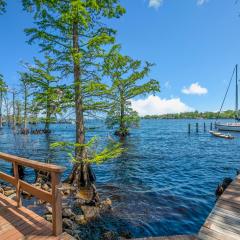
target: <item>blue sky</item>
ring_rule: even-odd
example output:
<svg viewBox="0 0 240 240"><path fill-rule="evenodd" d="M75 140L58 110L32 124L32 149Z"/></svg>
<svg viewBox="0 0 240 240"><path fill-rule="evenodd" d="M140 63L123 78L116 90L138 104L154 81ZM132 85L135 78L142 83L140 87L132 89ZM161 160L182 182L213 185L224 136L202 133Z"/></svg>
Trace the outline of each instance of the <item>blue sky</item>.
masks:
<svg viewBox="0 0 240 240"><path fill-rule="evenodd" d="M161 87L161 92L155 97L143 97L139 100L133 101L134 108L142 114L151 113L162 113L195 109L201 111L218 110L235 64L240 62L240 4L235 4L236 0L161 0L122 0L122 5L126 7L127 14L119 20L109 22L117 31L117 42L121 43L123 53L137 59L147 60L156 64L151 73L150 77L159 80ZM22 11L20 0L16 1L9 1L7 13L0 17L1 36L0 41L0 71L4 76L9 85L14 88L18 83L18 76L17 72L20 68L19 60L31 61L32 57L39 55L37 46L29 46L26 42L26 38L23 29L30 26L32 22L31 16ZM232 89L225 108L234 108L234 93Z"/></svg>

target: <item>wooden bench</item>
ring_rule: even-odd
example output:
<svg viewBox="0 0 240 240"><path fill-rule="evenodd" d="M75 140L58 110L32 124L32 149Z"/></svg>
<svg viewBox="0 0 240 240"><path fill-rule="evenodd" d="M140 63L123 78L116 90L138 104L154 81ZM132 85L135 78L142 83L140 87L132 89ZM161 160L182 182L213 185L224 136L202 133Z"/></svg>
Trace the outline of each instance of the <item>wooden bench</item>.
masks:
<svg viewBox="0 0 240 240"><path fill-rule="evenodd" d="M2 172L0 172L0 179L6 181L16 187L16 199L17 207L22 207L21 196L21 190L25 191L41 200L45 201L51 204L52 208L52 232L54 236L58 236L58 235L62 234L62 196L60 190L61 186L61 182L60 178L61 174L65 169L64 167L58 166L52 164L48 164L23 158L0 152L0 159L4 160L13 164L13 168L14 176L12 176ZM38 188L20 179L19 178L19 171L18 173L19 166L29 167L38 170L51 173L51 183L52 189L50 193L46 191Z"/></svg>

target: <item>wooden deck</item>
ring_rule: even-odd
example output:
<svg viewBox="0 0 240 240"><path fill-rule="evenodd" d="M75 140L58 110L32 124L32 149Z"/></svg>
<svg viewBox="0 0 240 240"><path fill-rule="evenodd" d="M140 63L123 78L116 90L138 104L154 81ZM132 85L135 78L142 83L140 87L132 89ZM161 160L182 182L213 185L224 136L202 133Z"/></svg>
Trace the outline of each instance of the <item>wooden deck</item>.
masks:
<svg viewBox="0 0 240 240"><path fill-rule="evenodd" d="M175 235L177 236L163 237L156 237L144 238L140 238L134 240L196 240L197 239L196 236L186 235ZM133 240L135 239L131 239Z"/></svg>
<svg viewBox="0 0 240 240"><path fill-rule="evenodd" d="M206 221L200 230L198 236L199 239L204 240L240 240L240 175L232 182L219 199L216 204Z"/></svg>
<svg viewBox="0 0 240 240"><path fill-rule="evenodd" d="M32 239L39 240L73 240L74 238L69 235L64 233L57 237L52 236L52 224L40 216L35 213L24 207L18 208L16 202L12 200L1 194L0 195L0 240L28 240Z"/></svg>

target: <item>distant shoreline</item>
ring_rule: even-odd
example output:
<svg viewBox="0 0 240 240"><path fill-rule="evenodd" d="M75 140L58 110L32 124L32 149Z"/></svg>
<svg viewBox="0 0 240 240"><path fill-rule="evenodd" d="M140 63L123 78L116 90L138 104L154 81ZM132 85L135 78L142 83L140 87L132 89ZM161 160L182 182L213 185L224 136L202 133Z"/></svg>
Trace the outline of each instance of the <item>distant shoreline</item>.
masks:
<svg viewBox="0 0 240 240"><path fill-rule="evenodd" d="M218 119L235 119L235 111L231 110L228 110L220 113L216 112L197 112L199 111L182 113L172 114L154 115L147 115L143 117L140 118L143 119L213 119L211 120Z"/></svg>
<svg viewBox="0 0 240 240"><path fill-rule="evenodd" d="M216 120L214 121L221 120L234 120L234 118L217 118L219 119L213 118L156 118L146 117L148 118L144 117L141 117L141 120Z"/></svg>

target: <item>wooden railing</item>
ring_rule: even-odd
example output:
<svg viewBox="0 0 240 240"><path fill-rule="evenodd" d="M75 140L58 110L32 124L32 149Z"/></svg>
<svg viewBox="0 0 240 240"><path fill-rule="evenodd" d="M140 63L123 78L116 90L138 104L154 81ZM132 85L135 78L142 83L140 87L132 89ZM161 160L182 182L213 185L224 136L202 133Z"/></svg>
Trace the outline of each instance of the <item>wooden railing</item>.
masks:
<svg viewBox="0 0 240 240"><path fill-rule="evenodd" d="M21 199L21 191L23 190L38 198L51 204L52 208L52 215L53 235L57 236L62 233L62 196L60 190L61 186L61 182L60 178L61 174L65 169L64 167L39 162L19 157L8 154L2 153L0 151L0 159L13 163L13 168L14 176L9 175L0 171L0 178L10 183L16 187L16 198L17 206L20 207L22 206ZM30 184L20 179L19 178L18 166L23 166L32 168L38 170L51 173L51 183L52 191L50 192L37 188Z"/></svg>

